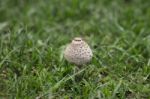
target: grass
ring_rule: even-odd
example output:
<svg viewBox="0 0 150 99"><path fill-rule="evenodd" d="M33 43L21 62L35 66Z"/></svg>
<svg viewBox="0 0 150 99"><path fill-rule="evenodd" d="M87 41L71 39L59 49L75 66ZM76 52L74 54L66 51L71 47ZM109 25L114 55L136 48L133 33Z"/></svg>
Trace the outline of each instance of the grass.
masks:
<svg viewBox="0 0 150 99"><path fill-rule="evenodd" d="M97 99L95 98L104 99L150 99L150 6L150 0L71 0L1 0L0 3L0 97L7 99L11 98L22 99L33 99L37 98L44 99L50 98L59 99L67 99L71 98L76 99ZM75 36L80 36L86 39L93 51L94 55L92 62L82 67L80 71L75 71L76 66L65 61L62 53L67 43L69 43Z"/></svg>

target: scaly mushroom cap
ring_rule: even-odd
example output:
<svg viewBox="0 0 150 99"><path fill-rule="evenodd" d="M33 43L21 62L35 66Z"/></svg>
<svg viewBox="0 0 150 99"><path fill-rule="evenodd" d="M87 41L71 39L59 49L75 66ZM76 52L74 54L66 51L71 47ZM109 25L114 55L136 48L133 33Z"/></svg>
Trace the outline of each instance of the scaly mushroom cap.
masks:
<svg viewBox="0 0 150 99"><path fill-rule="evenodd" d="M82 65L87 63L91 61L89 60L91 60L93 55L92 52L92 51L86 42L81 39L83 38L77 37L73 39L71 43L67 46L65 52L64 51L64 56L66 60L77 65Z"/></svg>

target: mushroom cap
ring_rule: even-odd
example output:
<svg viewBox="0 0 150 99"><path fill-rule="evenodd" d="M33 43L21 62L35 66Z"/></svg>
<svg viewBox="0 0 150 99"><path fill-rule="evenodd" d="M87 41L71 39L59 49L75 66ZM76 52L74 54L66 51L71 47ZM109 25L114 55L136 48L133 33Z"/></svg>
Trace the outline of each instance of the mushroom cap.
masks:
<svg viewBox="0 0 150 99"><path fill-rule="evenodd" d="M64 56L66 60L77 65L82 65L87 63L91 61L89 60L91 60L93 55L92 52L92 51L86 42L81 39L83 38L77 37L73 39L71 43L67 46L65 52L64 51Z"/></svg>

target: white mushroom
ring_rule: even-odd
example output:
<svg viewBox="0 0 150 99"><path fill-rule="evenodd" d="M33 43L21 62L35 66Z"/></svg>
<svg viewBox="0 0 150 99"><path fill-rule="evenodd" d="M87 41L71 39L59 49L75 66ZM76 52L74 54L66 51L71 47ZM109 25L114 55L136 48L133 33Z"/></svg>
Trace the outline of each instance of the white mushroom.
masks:
<svg viewBox="0 0 150 99"><path fill-rule="evenodd" d="M91 61L92 57L93 56L92 51L86 42L81 39L83 38L77 37L73 39L71 43L67 46L64 52L64 56L66 60L77 65L83 65Z"/></svg>

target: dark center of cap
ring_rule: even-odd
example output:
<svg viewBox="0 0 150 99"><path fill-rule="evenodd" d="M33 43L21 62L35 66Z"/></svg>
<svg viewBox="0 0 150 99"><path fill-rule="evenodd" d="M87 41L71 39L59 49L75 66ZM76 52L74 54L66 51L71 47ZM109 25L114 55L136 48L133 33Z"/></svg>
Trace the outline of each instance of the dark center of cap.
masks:
<svg viewBox="0 0 150 99"><path fill-rule="evenodd" d="M82 39L78 37L77 37L73 39L75 40L73 41L82 41Z"/></svg>

